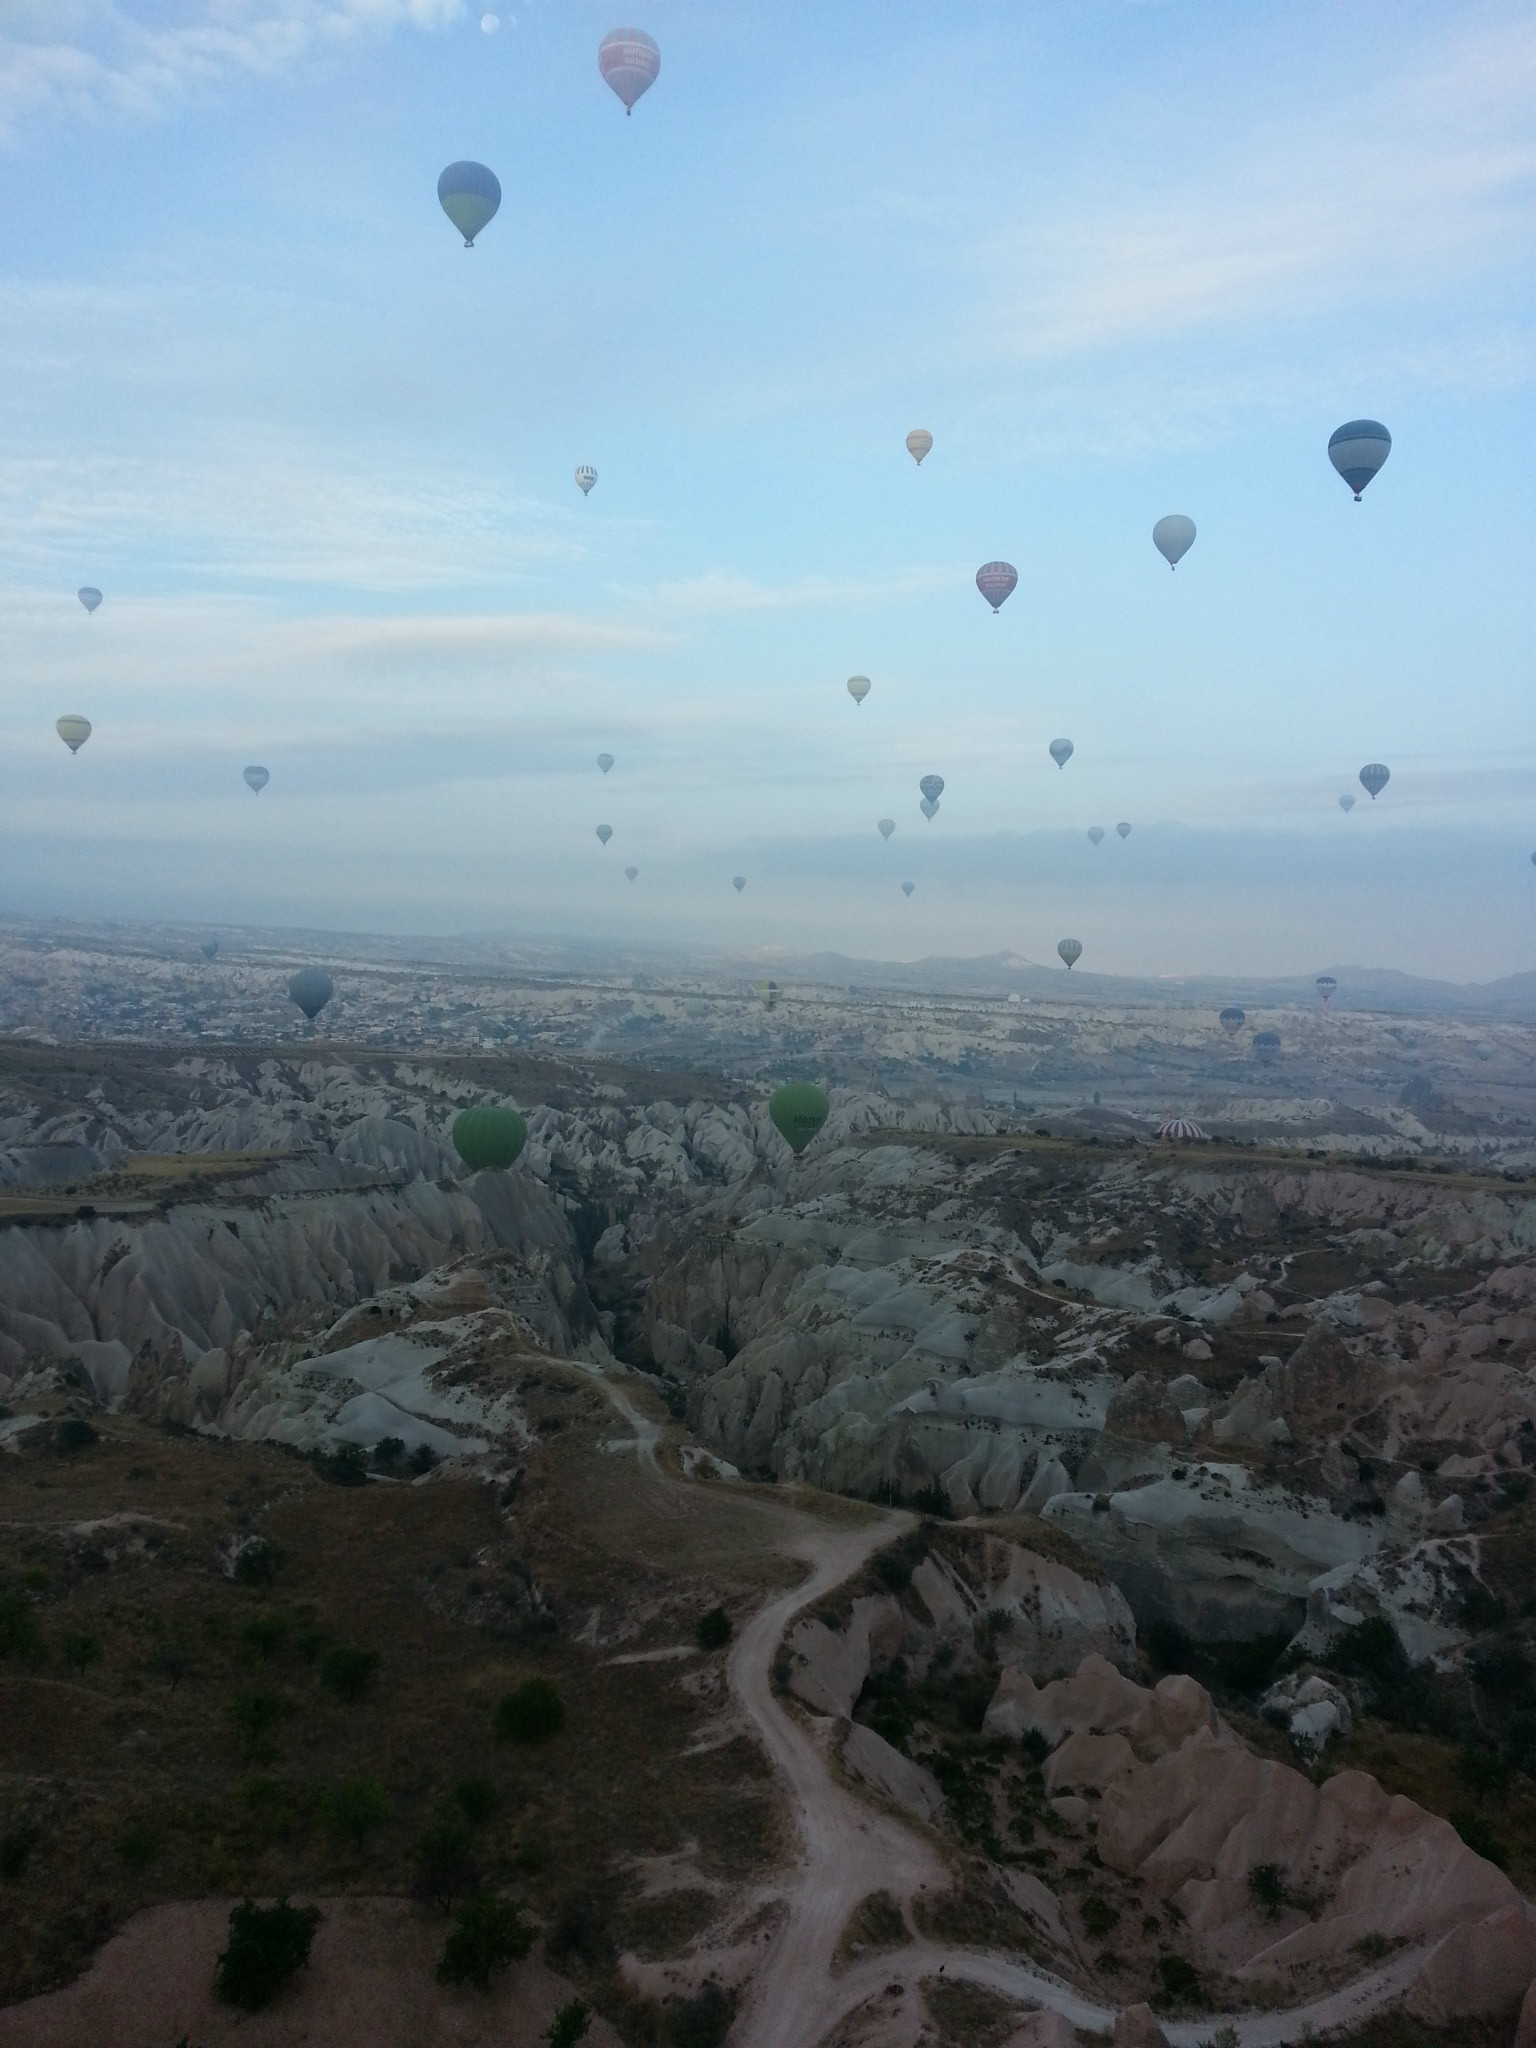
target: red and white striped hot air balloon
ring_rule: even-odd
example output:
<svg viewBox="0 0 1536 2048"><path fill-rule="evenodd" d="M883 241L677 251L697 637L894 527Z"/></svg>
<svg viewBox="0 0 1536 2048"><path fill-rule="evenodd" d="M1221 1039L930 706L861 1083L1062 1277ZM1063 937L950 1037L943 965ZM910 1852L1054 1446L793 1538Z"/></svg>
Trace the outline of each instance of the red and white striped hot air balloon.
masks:
<svg viewBox="0 0 1536 2048"><path fill-rule="evenodd" d="M1204 1140L1205 1134L1199 1125L1188 1117L1180 1116L1165 1121L1158 1127L1158 1139L1164 1142L1198 1142Z"/></svg>
<svg viewBox="0 0 1536 2048"><path fill-rule="evenodd" d="M1017 586L1018 574L1013 565L1003 561L992 561L983 565L976 573L976 586L996 613Z"/></svg>
<svg viewBox="0 0 1536 2048"><path fill-rule="evenodd" d="M604 80L622 101L628 117L636 102L656 80L660 67L660 48L650 35L636 27L623 27L610 32L601 42L598 55L599 69Z"/></svg>

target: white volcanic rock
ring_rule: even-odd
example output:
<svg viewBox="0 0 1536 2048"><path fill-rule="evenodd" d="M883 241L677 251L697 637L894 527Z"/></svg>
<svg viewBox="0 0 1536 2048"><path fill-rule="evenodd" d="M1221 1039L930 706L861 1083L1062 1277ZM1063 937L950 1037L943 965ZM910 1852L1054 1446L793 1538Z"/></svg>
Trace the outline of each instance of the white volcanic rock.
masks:
<svg viewBox="0 0 1536 2048"><path fill-rule="evenodd" d="M1335 1686L1318 1675L1290 1674L1269 1688L1259 1703L1263 1715L1286 1728L1297 1747L1313 1755L1322 1750L1332 1738L1348 1736L1352 1725L1352 1713L1346 1696Z"/></svg>
<svg viewBox="0 0 1536 2048"><path fill-rule="evenodd" d="M943 1811L943 1796L936 1779L928 1770L904 1756L869 1727L856 1722L850 1726L843 1748L843 1764L850 1774L922 1821L934 1821Z"/></svg>
<svg viewBox="0 0 1536 2048"><path fill-rule="evenodd" d="M1408 2011L1438 2027L1463 2019L1500 2016L1521 2005L1521 2026L1525 2020L1524 2004L1536 1979L1536 1920L1524 1900L1506 1905L1475 1924L1457 1926L1436 1945L1416 1974L1407 1999Z"/></svg>
<svg viewBox="0 0 1536 2048"><path fill-rule="evenodd" d="M1087 1581L1070 1568L1012 1543L991 1541L984 1550L986 1578L980 1602L989 1616L1007 1615L1010 1626L995 1637L995 1651L1004 1667L1022 1667L1038 1684L1076 1671L1092 1652L1125 1669L1134 1665L1136 1630L1133 1615L1121 1592L1111 1583Z"/></svg>
<svg viewBox="0 0 1536 2048"><path fill-rule="evenodd" d="M896 1601L888 1595L855 1600L847 1628L835 1632L813 1616L798 1620L788 1639L790 1658L789 1689L814 1710L848 1720L870 1670L872 1643L902 1639L901 1611Z"/></svg>

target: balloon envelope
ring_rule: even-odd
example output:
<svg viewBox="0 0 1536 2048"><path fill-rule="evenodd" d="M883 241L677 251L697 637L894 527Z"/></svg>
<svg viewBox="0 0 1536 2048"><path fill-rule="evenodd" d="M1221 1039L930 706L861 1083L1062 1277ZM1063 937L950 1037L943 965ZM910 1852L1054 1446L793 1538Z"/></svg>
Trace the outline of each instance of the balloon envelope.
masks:
<svg viewBox="0 0 1536 2048"><path fill-rule="evenodd" d="M515 1111L500 1106L472 1108L459 1114L452 1127L452 1142L463 1163L473 1171L504 1170L512 1165L526 1143L527 1129L523 1118Z"/></svg>
<svg viewBox="0 0 1536 2048"><path fill-rule="evenodd" d="M1132 828L1130 823L1126 821L1119 821L1115 828L1118 836L1123 840L1130 835Z"/></svg>
<svg viewBox="0 0 1536 2048"><path fill-rule="evenodd" d="M878 821L877 829L884 840L888 841L896 829L895 820L888 818L883 818Z"/></svg>
<svg viewBox="0 0 1536 2048"><path fill-rule="evenodd" d="M90 721L78 714L67 714L56 720L56 731L73 755L77 753L91 735L92 727Z"/></svg>
<svg viewBox="0 0 1536 2048"><path fill-rule="evenodd" d="M871 690L870 678L862 675L854 675L849 678L846 685L848 692L856 703L861 703Z"/></svg>
<svg viewBox="0 0 1536 2048"><path fill-rule="evenodd" d="M802 1082L785 1084L770 1097L769 1112L771 1120L798 1156L817 1134L825 1122L828 1112L828 1098L818 1086Z"/></svg>
<svg viewBox="0 0 1536 2048"><path fill-rule="evenodd" d="M1338 799L1341 809L1347 814L1353 809L1356 799L1352 793L1344 792Z"/></svg>
<svg viewBox="0 0 1536 2048"><path fill-rule="evenodd" d="M1049 751L1059 768L1063 768L1074 752L1074 745L1070 739L1059 738L1050 742Z"/></svg>
<svg viewBox="0 0 1536 2048"><path fill-rule="evenodd" d="M903 882L901 886L903 894L909 899L914 892L915 883L909 880Z"/></svg>
<svg viewBox="0 0 1536 2048"><path fill-rule="evenodd" d="M84 586L79 589L77 594L80 601L89 614L93 614L102 602L102 594L99 589L92 586Z"/></svg>
<svg viewBox="0 0 1536 2048"><path fill-rule="evenodd" d="M1359 780L1369 793L1373 801L1390 780L1390 770L1384 763L1374 762L1365 765L1359 772Z"/></svg>
<svg viewBox="0 0 1536 2048"><path fill-rule="evenodd" d="M602 823L597 826L596 835L604 846L610 841L613 835L613 829L610 824Z"/></svg>
<svg viewBox="0 0 1536 2048"><path fill-rule="evenodd" d="M977 572L975 581L980 592L996 613L1016 587L1018 580L1017 570L1010 564L1001 560L985 563Z"/></svg>
<svg viewBox="0 0 1536 2048"><path fill-rule="evenodd" d="M1255 1055L1262 1061L1268 1063L1277 1058L1280 1050L1279 1034L1271 1030L1263 1030L1254 1034L1252 1042Z"/></svg>
<svg viewBox="0 0 1536 2048"><path fill-rule="evenodd" d="M201 950L205 959L211 962L217 955L219 948L219 942L215 939L209 939L201 943Z"/></svg>
<svg viewBox="0 0 1536 2048"><path fill-rule="evenodd" d="M1193 544L1196 537L1195 523L1184 514L1171 514L1157 520L1152 533L1154 545L1173 569Z"/></svg>
<svg viewBox="0 0 1536 2048"><path fill-rule="evenodd" d="M1319 994L1325 1004L1329 1001L1337 986L1336 978L1329 975L1324 975L1317 978L1316 985Z"/></svg>
<svg viewBox="0 0 1536 2048"><path fill-rule="evenodd" d="M472 247L476 237L495 215L501 202L501 188L495 174L486 166L472 160L461 160L447 166L440 175L437 188L439 200L444 212L463 236L466 247Z"/></svg>
<svg viewBox="0 0 1536 2048"><path fill-rule="evenodd" d="M1360 501L1363 491L1385 463L1391 449L1391 437L1385 426L1374 420L1360 419L1346 423L1335 430L1328 444L1329 458L1338 473L1353 492L1356 502Z"/></svg>
<svg viewBox="0 0 1536 2048"><path fill-rule="evenodd" d="M243 778L254 794L259 794L270 779L269 772L264 766L253 764L246 767L243 772Z"/></svg>
<svg viewBox="0 0 1536 2048"><path fill-rule="evenodd" d="M591 465L584 464L577 467L574 473L576 483L581 490L584 496L589 495L597 480L597 473Z"/></svg>
<svg viewBox="0 0 1536 2048"><path fill-rule="evenodd" d="M614 758L610 753L604 752L595 757L601 772L606 775L611 769L614 764Z"/></svg>
<svg viewBox="0 0 1536 2048"><path fill-rule="evenodd" d="M623 103L628 116L636 102L654 83L660 68L659 45L645 32L632 26L611 31L600 44L598 59L601 75Z"/></svg>
<svg viewBox="0 0 1536 2048"><path fill-rule="evenodd" d="M637 879L639 871L637 866L631 865L626 867L625 872L627 878L632 882Z"/></svg>
<svg viewBox="0 0 1536 2048"><path fill-rule="evenodd" d="M333 984L330 975L321 969L309 968L296 973L289 983L289 996L311 1022L328 1003L333 993Z"/></svg>
<svg viewBox="0 0 1536 2048"><path fill-rule="evenodd" d="M1229 1037L1235 1035L1242 1027L1245 1021L1245 1011L1239 1006L1233 1005L1222 1009L1219 1016L1219 1022Z"/></svg>
<svg viewBox="0 0 1536 2048"><path fill-rule="evenodd" d="M925 456L930 452L933 445L933 435L925 429L915 428L907 434L905 445L916 463L920 466Z"/></svg>
<svg viewBox="0 0 1536 2048"><path fill-rule="evenodd" d="M733 877L732 886L738 894L742 892L746 885L746 877L739 875Z"/></svg>
<svg viewBox="0 0 1536 2048"><path fill-rule="evenodd" d="M1092 844L1096 846L1101 843L1105 836L1105 829L1101 826L1096 825L1089 828L1087 834Z"/></svg>
<svg viewBox="0 0 1536 2048"><path fill-rule="evenodd" d="M925 817L931 822L939 807L938 800L924 796L920 801L920 809Z"/></svg>
<svg viewBox="0 0 1536 2048"><path fill-rule="evenodd" d="M1058 943L1057 950L1069 971L1083 952L1082 943L1074 938L1065 938Z"/></svg>
<svg viewBox="0 0 1536 2048"><path fill-rule="evenodd" d="M922 795L936 804L945 789L945 782L942 776L930 773L921 778L919 786Z"/></svg>

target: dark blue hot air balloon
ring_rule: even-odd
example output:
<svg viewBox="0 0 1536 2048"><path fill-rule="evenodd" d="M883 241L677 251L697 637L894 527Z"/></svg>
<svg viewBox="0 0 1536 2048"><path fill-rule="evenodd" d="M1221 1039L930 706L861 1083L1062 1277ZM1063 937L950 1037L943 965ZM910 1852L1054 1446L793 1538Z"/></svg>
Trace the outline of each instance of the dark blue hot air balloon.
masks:
<svg viewBox="0 0 1536 2048"><path fill-rule="evenodd" d="M1374 420L1358 419L1343 424L1331 435L1328 447L1330 460L1359 503L1365 488L1383 466L1391 450L1391 437L1384 425Z"/></svg>

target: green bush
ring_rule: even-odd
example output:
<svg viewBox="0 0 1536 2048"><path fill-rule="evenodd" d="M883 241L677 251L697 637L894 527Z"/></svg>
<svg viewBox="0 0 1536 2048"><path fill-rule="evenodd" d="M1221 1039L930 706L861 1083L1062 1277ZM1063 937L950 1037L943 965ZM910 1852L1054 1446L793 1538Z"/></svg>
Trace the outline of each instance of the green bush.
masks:
<svg viewBox="0 0 1536 2048"><path fill-rule="evenodd" d="M115 1845L117 1853L125 1865L132 1870L143 1870L158 1858L162 1847L160 1835L149 1823L140 1821L130 1824L119 1833Z"/></svg>
<svg viewBox="0 0 1536 2048"><path fill-rule="evenodd" d="M453 1788L453 1798L464 1818L472 1827L482 1825L494 1815L499 1802L495 1788L487 1778L471 1777L459 1780Z"/></svg>
<svg viewBox="0 0 1536 2048"><path fill-rule="evenodd" d="M87 1632L67 1632L60 1639L61 1656L66 1668L81 1677L88 1667L102 1660L102 1646L98 1637Z"/></svg>
<svg viewBox="0 0 1536 2048"><path fill-rule="evenodd" d="M314 1464L321 1477L334 1484L354 1487L367 1485L367 1462L361 1447L351 1444L342 1444L330 1455L318 1449L313 1453Z"/></svg>
<svg viewBox="0 0 1536 2048"><path fill-rule="evenodd" d="M89 1423L81 1417L67 1416L57 1426L54 1433L54 1444L57 1451L65 1455L78 1453L99 1441L98 1431Z"/></svg>
<svg viewBox="0 0 1536 2048"><path fill-rule="evenodd" d="M705 1983L692 1999L669 2001L666 2010L666 2037L669 2048L723 2048L735 2010L735 1997L712 1980Z"/></svg>
<svg viewBox="0 0 1536 2048"><path fill-rule="evenodd" d="M257 2011L270 2004L282 1987L306 1964L320 1916L316 1907L294 1908L285 1899L266 1909L247 1899L231 1911L228 1946L217 1960L214 1986L220 1998L247 2011Z"/></svg>
<svg viewBox="0 0 1536 2048"><path fill-rule="evenodd" d="M281 1548L264 1537L256 1536L244 1541L234 1557L232 1575L236 1583L252 1587L265 1587L271 1585L283 1561Z"/></svg>
<svg viewBox="0 0 1536 2048"><path fill-rule="evenodd" d="M476 1892L479 1883L477 1867L471 1849L469 1833L463 1822L454 1815L443 1815L429 1826L418 1843L415 1862L414 1889L418 1895L451 1911L454 1901Z"/></svg>
<svg viewBox="0 0 1536 2048"><path fill-rule="evenodd" d="M536 1743L551 1738L564 1728L565 1709L554 1686L544 1678L530 1678L500 1700L494 1712L493 1726L496 1737L526 1744Z"/></svg>
<svg viewBox="0 0 1536 2048"><path fill-rule="evenodd" d="M372 1464L376 1470L390 1474L398 1471L405 1461L405 1446L402 1438L390 1436L381 1439L374 1445L371 1455Z"/></svg>
<svg viewBox="0 0 1536 2048"><path fill-rule="evenodd" d="M1275 1863L1267 1862L1250 1867L1247 1876L1247 1886L1251 1898L1271 1918L1275 1918L1286 1903L1286 1890L1281 1870Z"/></svg>
<svg viewBox="0 0 1536 2048"><path fill-rule="evenodd" d="M1202 1993L1202 1981L1196 1968L1184 1958L1176 1955L1163 1955L1158 1960L1157 1968L1164 2002L1175 2004L1197 2003Z"/></svg>
<svg viewBox="0 0 1536 2048"><path fill-rule="evenodd" d="M23 1594L0 1594L0 1658L36 1659L42 1654L43 1642L35 1611Z"/></svg>
<svg viewBox="0 0 1536 2048"><path fill-rule="evenodd" d="M320 1679L322 1686L340 1701L351 1704L361 1700L371 1688L380 1660L377 1652L349 1646L338 1646L325 1653L320 1665Z"/></svg>
<svg viewBox="0 0 1536 2048"><path fill-rule="evenodd" d="M429 1444L423 1442L418 1444L410 1454L408 1461L408 1468L415 1476L423 1476L432 1470L437 1462L436 1457Z"/></svg>
<svg viewBox="0 0 1536 2048"><path fill-rule="evenodd" d="M439 1981L449 1984L471 1983L488 1990L493 1973L526 1956L533 1940L516 1903L498 1894L479 1891L459 1907L438 1968Z"/></svg>
<svg viewBox="0 0 1536 2048"><path fill-rule="evenodd" d="M1049 1738L1043 1730L1033 1725L1025 1730L1021 1738L1021 1749L1030 1763L1037 1767L1042 1765L1051 1752L1051 1746Z"/></svg>
<svg viewBox="0 0 1536 2048"><path fill-rule="evenodd" d="M369 1832L387 1816L390 1810L388 1798L379 1784L366 1776L343 1781L333 1788L326 1799L326 1809L332 1832L359 1849Z"/></svg>
<svg viewBox="0 0 1536 2048"><path fill-rule="evenodd" d="M1120 1913L1098 1894L1089 1894L1082 1903L1081 1914L1086 1932L1094 1939L1103 1939L1119 1921Z"/></svg>
<svg viewBox="0 0 1536 2048"><path fill-rule="evenodd" d="M573 1998L558 2010L553 2021L544 2038L550 2048L574 2048L587 2034L590 2024L590 2009L581 1998Z"/></svg>
<svg viewBox="0 0 1536 2048"><path fill-rule="evenodd" d="M729 1642L732 1634L732 1624L724 1608L717 1606L703 1615L697 1625L696 1636L700 1649L709 1652L722 1648Z"/></svg>
<svg viewBox="0 0 1536 2048"><path fill-rule="evenodd" d="M254 1758L270 1752L270 1739L280 1722L292 1713L292 1703L285 1694L263 1689L236 1691L230 1702L230 1715L246 1753Z"/></svg>
<svg viewBox="0 0 1536 2048"><path fill-rule="evenodd" d="M271 1660L282 1648L287 1638L287 1622L280 1613L268 1610L252 1618L241 1632L241 1641L244 1647L266 1660Z"/></svg>

